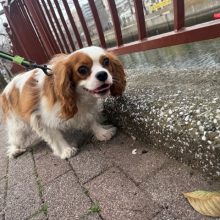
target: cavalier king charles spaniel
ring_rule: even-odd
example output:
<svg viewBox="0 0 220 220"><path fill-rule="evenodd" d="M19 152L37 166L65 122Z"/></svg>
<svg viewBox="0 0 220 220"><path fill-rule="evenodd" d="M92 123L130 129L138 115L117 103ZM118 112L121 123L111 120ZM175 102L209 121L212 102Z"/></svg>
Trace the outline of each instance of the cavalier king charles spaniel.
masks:
<svg viewBox="0 0 220 220"><path fill-rule="evenodd" d="M44 72L40 69L36 69L16 75L13 79L6 87L0 97L1 104L8 131L8 140L9 144L7 153L9 157L14 157L26 151L27 146L30 145L30 137L32 132L48 143L54 154L62 159L69 158L77 153L77 148L74 146L70 146L63 137L61 131L67 128L83 129L87 131L91 131L98 140L102 141L106 141L112 138L116 131L115 127L110 127L106 128L99 123L99 117L100 107L99 109L100 98L106 97L107 95L118 96L122 95L126 84L125 75L123 67L119 60L114 55L99 47L92 46L75 51L69 55L63 54L56 55L50 62L48 67L51 69L51 76L46 76Z"/></svg>

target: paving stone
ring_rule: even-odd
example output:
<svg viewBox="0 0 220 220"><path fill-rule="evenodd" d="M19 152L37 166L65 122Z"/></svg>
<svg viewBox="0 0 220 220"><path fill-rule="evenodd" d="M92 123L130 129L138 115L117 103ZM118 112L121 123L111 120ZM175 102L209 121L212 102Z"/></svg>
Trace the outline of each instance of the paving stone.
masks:
<svg viewBox="0 0 220 220"><path fill-rule="evenodd" d="M155 217L151 220L177 220L181 219L186 220L213 220L213 218L212 217L204 216L192 209L194 208L189 207L189 204L184 200L180 200L173 203L171 204L165 208ZM214 218L215 220L220 219L220 218Z"/></svg>
<svg viewBox="0 0 220 220"><path fill-rule="evenodd" d="M5 190L6 184L6 180L4 177L1 181L0 179L0 214L3 209L4 207L4 200Z"/></svg>
<svg viewBox="0 0 220 220"><path fill-rule="evenodd" d="M6 148L7 150L6 145L7 145L6 140L7 139L6 136L5 130L0 127L0 141L1 139L0 144L0 180L6 176L7 165L8 161L6 154Z"/></svg>
<svg viewBox="0 0 220 220"><path fill-rule="evenodd" d="M0 180L6 176L7 168L7 162L8 164L6 156L2 156L4 155L0 156Z"/></svg>
<svg viewBox="0 0 220 220"><path fill-rule="evenodd" d="M183 165L176 162L169 165L150 178L140 185L141 188L147 192L150 193L154 201L156 201L163 207L168 210L162 212L162 216L168 214L173 217L179 219L198 219L198 220L202 219L200 214L194 211L188 203L182 194L182 192L188 192L197 190L201 189L202 190L213 190L213 186L212 186L206 181L204 179L200 174L196 174L192 175L192 170L188 167Z"/></svg>
<svg viewBox="0 0 220 220"><path fill-rule="evenodd" d="M35 179L32 175L29 179L26 179L26 182L20 182L9 189L7 193L6 206L6 212L5 219L8 220L16 219L17 220L21 220L25 219L29 217L35 213L40 209L41 205L41 200L39 196L38 187Z"/></svg>
<svg viewBox="0 0 220 220"><path fill-rule="evenodd" d="M4 194L6 185L6 178L4 178L0 180L0 194Z"/></svg>
<svg viewBox="0 0 220 220"><path fill-rule="evenodd" d="M66 160L62 160L52 154L48 154L35 160L35 162L38 174L43 185L44 185L54 180L54 179L70 170L71 168Z"/></svg>
<svg viewBox="0 0 220 220"><path fill-rule="evenodd" d="M108 157L112 160L126 172L136 183L140 184L144 180L152 173L156 171L162 167L164 163L168 162L169 160L165 155L157 151L153 151L148 149L145 144L140 144L140 142L135 141L131 138L124 134L118 135L110 141L106 143L100 144L102 150L105 154ZM137 149L137 154L132 154L133 149Z"/></svg>
<svg viewBox="0 0 220 220"><path fill-rule="evenodd" d="M0 180L4 178L6 175L7 171L7 167L8 161L6 157L6 155L0 155Z"/></svg>
<svg viewBox="0 0 220 220"><path fill-rule="evenodd" d="M47 219L44 213L42 212L39 213L30 218L29 220L46 220Z"/></svg>
<svg viewBox="0 0 220 220"><path fill-rule="evenodd" d="M10 159L9 161L8 180L8 186L9 188L21 182L24 182L30 178L30 176L33 176L34 174L34 162L32 158L32 156L30 152L27 152L23 154L16 158Z"/></svg>
<svg viewBox="0 0 220 220"><path fill-rule="evenodd" d="M118 169L113 167L101 175L97 177L90 182L84 185L89 190L89 194L93 201L94 201L100 205L101 211L100 213L103 218L107 220L115 220L144 219L148 219L152 218L153 214L160 209L158 205L154 202L152 202L152 198L147 193L143 193L140 189L136 187L134 183L130 180L122 173Z"/></svg>
<svg viewBox="0 0 220 220"><path fill-rule="evenodd" d="M90 214L80 217L80 219L78 220L102 220L98 214Z"/></svg>
<svg viewBox="0 0 220 220"><path fill-rule="evenodd" d="M163 210L156 215L156 216L151 219L153 220L177 220L176 217L173 216L169 210L165 209Z"/></svg>
<svg viewBox="0 0 220 220"><path fill-rule="evenodd" d="M80 151L76 156L71 158L70 162L78 177L80 181L80 182L84 183L97 176L111 166L111 165L110 161L106 158L105 157L98 147L93 145L94 144L90 144L88 145L82 149Z"/></svg>
<svg viewBox="0 0 220 220"><path fill-rule="evenodd" d="M4 208L5 204L4 198L4 194L2 192L0 195L0 214Z"/></svg>
<svg viewBox="0 0 220 220"><path fill-rule="evenodd" d="M74 171L70 171L65 174L61 176L49 184L45 186L45 189L43 194L45 203L48 205L48 219L55 220L55 219L60 220L72 219L76 220L80 218L81 216L85 216L88 212L89 208L91 207L91 203L90 199L86 196L78 182L73 172Z"/></svg>

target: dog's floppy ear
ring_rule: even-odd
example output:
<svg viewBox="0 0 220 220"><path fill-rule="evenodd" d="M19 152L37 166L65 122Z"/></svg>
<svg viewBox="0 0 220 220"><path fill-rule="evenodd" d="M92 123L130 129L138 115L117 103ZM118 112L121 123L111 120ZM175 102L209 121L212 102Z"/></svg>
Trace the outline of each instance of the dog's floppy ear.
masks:
<svg viewBox="0 0 220 220"><path fill-rule="evenodd" d="M125 89L126 85L126 77L123 66L119 59L113 54L112 53L108 53L108 56L110 60L111 69L113 80L113 84L110 89L112 97L113 96L121 96L123 93Z"/></svg>
<svg viewBox="0 0 220 220"><path fill-rule="evenodd" d="M61 112L61 116L65 118L66 119L68 119L74 116L77 112L78 111L76 103L77 101L77 95L75 89L76 86L74 81L73 80L73 69L70 64L70 59L68 55L62 54L60 54L56 56L50 61L50 64L52 69L54 84L54 89L56 96L61 103L61 108L62 108Z"/></svg>

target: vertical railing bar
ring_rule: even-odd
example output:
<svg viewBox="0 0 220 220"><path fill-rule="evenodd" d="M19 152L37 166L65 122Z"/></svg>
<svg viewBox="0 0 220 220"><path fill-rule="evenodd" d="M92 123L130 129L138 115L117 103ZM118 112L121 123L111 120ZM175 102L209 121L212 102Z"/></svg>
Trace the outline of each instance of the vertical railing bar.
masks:
<svg viewBox="0 0 220 220"><path fill-rule="evenodd" d="M139 40L142 40L147 37L147 35L145 23L145 19L144 15L143 6L142 0L134 0L135 11L137 23L138 33Z"/></svg>
<svg viewBox="0 0 220 220"><path fill-rule="evenodd" d="M117 43L117 46L121 46L123 43L122 34L121 29L120 22L116 6L115 1L116 0L108 0L108 3L112 19L113 22L115 35Z"/></svg>
<svg viewBox="0 0 220 220"><path fill-rule="evenodd" d="M39 40L39 42L41 45L44 51L48 58L49 56L45 47L41 36L38 29L36 27L32 17L30 14L28 9L24 1L25 0L21 0L21 6L22 6L24 11L25 11L27 15L30 20L30 22L29 22L31 26L32 26L34 31L35 31L36 35Z"/></svg>
<svg viewBox="0 0 220 220"><path fill-rule="evenodd" d="M85 21L82 11L79 4L78 0L73 0L73 2L75 6L79 19L81 23L82 27L83 28L86 39L89 46L93 44L92 43L88 28Z"/></svg>
<svg viewBox="0 0 220 220"><path fill-rule="evenodd" d="M16 37L18 41L21 46L22 50L23 49L24 54L28 59L29 55L28 57L28 53L23 45L22 47L23 44L22 41L19 36L19 35L16 30L17 30L15 26L14 26L10 16L9 9L8 7L4 7L4 11L6 15L7 19L9 22L10 27L15 35L16 35Z"/></svg>
<svg viewBox="0 0 220 220"><path fill-rule="evenodd" d="M184 0L173 0L174 16L174 30L178 31L178 30L182 29L185 25L185 9Z"/></svg>
<svg viewBox="0 0 220 220"><path fill-rule="evenodd" d="M98 13L94 0L88 0L90 6L95 22L95 23L99 37L101 45L104 48L106 48L106 44L104 35L103 30L100 19Z"/></svg>
<svg viewBox="0 0 220 220"><path fill-rule="evenodd" d="M58 0L54 0L55 6L56 4L57 10L59 15L64 28L66 33L71 46L73 51L77 50L76 49L72 38L69 30L63 15L62 11L58 2Z"/></svg>
<svg viewBox="0 0 220 220"><path fill-rule="evenodd" d="M20 0L16 2L13 3L16 4L19 9L21 15L17 15L19 16L19 20L21 20L23 15L23 21L21 22L24 27L22 27L22 34L20 33L19 39L22 35L25 42L25 48L28 47L28 49L26 50L28 54L28 56L31 60L31 56L34 60L36 59L41 63L46 61L49 57L48 48L45 47L43 41L39 32L37 28L36 29L36 24L35 24L25 3L24 0ZM32 49L34 48L38 48L41 52L32 54ZM36 39L37 40L32 40L32 39ZM10 18L12 16L11 14ZM28 34L28 35L26 34L27 32ZM24 36L23 34L24 32Z"/></svg>
<svg viewBox="0 0 220 220"><path fill-rule="evenodd" d="M28 14L28 11L26 9L23 1L22 0L20 1L14 2L17 3L18 8L19 7L23 17L26 23L27 24L23 24L27 29L30 36L31 37L33 37L34 32L33 34L32 30L35 31L36 36L39 38L39 34L37 29L36 31L36 29L33 25L35 24L33 23L32 19L30 23L30 19L29 21L30 17ZM33 29L31 30L29 25L33 26ZM39 41L41 44L42 46L42 43L40 39ZM33 47L36 47L34 44Z"/></svg>
<svg viewBox="0 0 220 220"><path fill-rule="evenodd" d="M59 44L59 46L61 50L61 51L65 51L62 43L60 39L60 37L57 32L57 29L56 29L53 21L48 10L47 6L45 2L45 0L41 0L42 3L45 11L47 15L47 17L53 30L57 40Z"/></svg>
<svg viewBox="0 0 220 220"><path fill-rule="evenodd" d="M42 39L41 37L44 46L50 58L54 53L53 50L53 47L50 41L46 32L46 31L42 25L42 23L39 17L39 15L36 10L36 6L34 6L34 1L32 1L26 0L25 3L26 6L30 12L32 16L34 16L35 19L34 20L35 25L36 25L39 30L40 35L42 35Z"/></svg>
<svg viewBox="0 0 220 220"><path fill-rule="evenodd" d="M52 4L50 0L47 0L48 5L51 11L51 13L58 29L60 34L66 50L69 54L70 52L70 50L68 44L64 35L61 27L58 20Z"/></svg>
<svg viewBox="0 0 220 220"><path fill-rule="evenodd" d="M69 19L73 30L75 34L79 47L80 48L84 47L83 46L78 30L75 23L72 15L70 9L66 0L62 0L63 3Z"/></svg>
<svg viewBox="0 0 220 220"><path fill-rule="evenodd" d="M46 30L49 36L48 36L53 46L54 50L54 52L55 54L60 52L60 50L58 46L56 41L55 40L54 36L52 32L48 22L46 18L42 8L39 1L36 1L36 3L38 10L40 14L40 17L44 18L42 19L41 19L44 24L44 26L48 29Z"/></svg>

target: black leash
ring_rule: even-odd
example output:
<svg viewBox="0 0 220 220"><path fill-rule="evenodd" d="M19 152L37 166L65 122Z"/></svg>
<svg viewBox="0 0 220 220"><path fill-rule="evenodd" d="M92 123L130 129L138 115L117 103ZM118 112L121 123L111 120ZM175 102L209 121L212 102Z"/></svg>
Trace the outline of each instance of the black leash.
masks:
<svg viewBox="0 0 220 220"><path fill-rule="evenodd" d="M28 69L33 69L38 68L42 69L44 73L48 76L49 76L53 75L48 72L48 71L52 70L46 66L48 65L39 65L32 61L27 60L24 58L20 56L16 55L15 56L4 52L2 51L0 51L0 58L1 58L11 61L15 63L23 66L27 68Z"/></svg>

